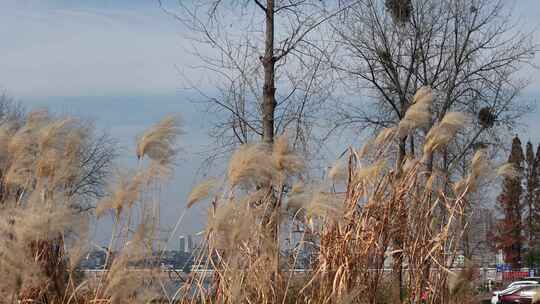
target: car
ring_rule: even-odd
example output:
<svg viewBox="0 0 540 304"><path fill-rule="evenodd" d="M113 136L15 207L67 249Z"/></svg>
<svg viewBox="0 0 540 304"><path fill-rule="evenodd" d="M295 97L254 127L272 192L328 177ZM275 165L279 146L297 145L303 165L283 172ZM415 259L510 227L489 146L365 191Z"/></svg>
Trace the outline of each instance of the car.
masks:
<svg viewBox="0 0 540 304"><path fill-rule="evenodd" d="M493 294L491 301L491 304L500 304L500 299L499 301L500 296L504 295L505 294L511 293L523 286L533 285L538 284L536 281L530 280L526 280L528 281L517 281L513 282L507 286L504 290L500 291L494 291Z"/></svg>
<svg viewBox="0 0 540 304"><path fill-rule="evenodd" d="M540 282L535 280L519 280L521 281L516 281L509 284L507 287L508 288L516 286L529 285L540 284Z"/></svg>
<svg viewBox="0 0 540 304"><path fill-rule="evenodd" d="M532 304L532 299L535 294L540 291L540 285L537 284L533 285L527 285L518 287L510 292L504 294L499 296L500 304Z"/></svg>
<svg viewBox="0 0 540 304"><path fill-rule="evenodd" d="M507 288L503 290L493 292L493 295L491 299L491 304L500 304L500 298L501 296L509 293L513 293L514 291L518 290L520 286L512 286L514 287Z"/></svg>
<svg viewBox="0 0 540 304"><path fill-rule="evenodd" d="M522 280L527 281L534 281L538 283L539 285L540 283L540 277L525 277L527 278L523 278Z"/></svg>

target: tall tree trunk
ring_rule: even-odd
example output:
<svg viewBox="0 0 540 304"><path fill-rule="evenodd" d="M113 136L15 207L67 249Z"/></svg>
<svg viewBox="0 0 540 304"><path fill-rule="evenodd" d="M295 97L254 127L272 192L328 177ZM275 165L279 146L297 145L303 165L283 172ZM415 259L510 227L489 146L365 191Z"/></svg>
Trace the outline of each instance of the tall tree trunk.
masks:
<svg viewBox="0 0 540 304"><path fill-rule="evenodd" d="M264 69L264 82L263 93L262 110L263 118L262 116L263 130L263 140L265 143L272 144L274 139L274 114L276 105L275 96L275 63L276 59L274 56L274 0L267 0L266 12L265 45L265 52L264 57L261 58Z"/></svg>
<svg viewBox="0 0 540 304"><path fill-rule="evenodd" d="M274 0L266 0L265 37L265 54L261 59L264 70L264 79L262 109L262 117L263 133L262 138L263 142L269 146L273 144L275 132L274 127L274 119L276 103L275 98L275 68L276 58L274 55L274 12L275 5ZM272 279L275 287L279 278L279 274L280 270L279 265L279 253L280 255L278 233L279 218L278 220L279 200L275 197L273 187L271 187L269 197L271 198L270 205L263 219L263 225L267 227L269 236L275 243L275 263L274 276ZM275 297L274 301L278 300Z"/></svg>

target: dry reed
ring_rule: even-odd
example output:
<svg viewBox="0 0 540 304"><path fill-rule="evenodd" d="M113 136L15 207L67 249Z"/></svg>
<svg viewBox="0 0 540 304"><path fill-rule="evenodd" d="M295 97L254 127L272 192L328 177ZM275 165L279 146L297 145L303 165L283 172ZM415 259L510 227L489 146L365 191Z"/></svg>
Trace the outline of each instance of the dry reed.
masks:
<svg viewBox="0 0 540 304"><path fill-rule="evenodd" d="M187 208L212 196L205 236L197 264L213 269L213 274L193 273L179 289L179 303L383 303L392 283L384 267L398 253L405 264L403 287L406 303L419 302L422 291L429 290L428 303L448 303L457 289L453 283L452 265L460 237L459 231L467 197L487 175L490 167L485 151L479 151L472 159L471 172L463 179L454 183L435 168L426 169L424 158L447 145L468 121L461 113L448 113L428 131L422 155L408 155L398 174L388 163L393 158L391 146L405 135L431 124L430 106L433 98L430 88L421 88L417 94L399 127L383 130L360 151L351 148L327 175L332 181L308 181L302 174L305 167L302 158L295 153L285 136L279 137L273 145L251 144L240 147L230 158L224 194L216 193L218 186L214 178L195 186L187 200ZM121 176L96 208L98 217L108 210L113 211L115 227L107 251L106 273L96 279L75 277L77 262L87 247L85 230L75 209L78 198L67 194L66 189L77 173L77 150L81 148L86 131L73 119L55 119L44 111L30 113L24 125L18 131L7 125L0 126L0 148L7 153L0 160L4 188L0 208L0 276L0 296L8 302L15 303L20 300L46 301L58 303L147 303L165 297L160 291L157 264L146 259L157 249L158 223L153 217L159 198L159 184L172 168L178 136L181 132L178 116L170 116L143 133L137 143L136 154L139 159L150 159L149 167L140 163L136 173ZM139 206L142 213L137 223L131 212ZM142 263L147 271L134 271L132 265ZM511 174L512 168L504 166L498 172L504 175ZM296 271L301 264L303 271Z"/></svg>

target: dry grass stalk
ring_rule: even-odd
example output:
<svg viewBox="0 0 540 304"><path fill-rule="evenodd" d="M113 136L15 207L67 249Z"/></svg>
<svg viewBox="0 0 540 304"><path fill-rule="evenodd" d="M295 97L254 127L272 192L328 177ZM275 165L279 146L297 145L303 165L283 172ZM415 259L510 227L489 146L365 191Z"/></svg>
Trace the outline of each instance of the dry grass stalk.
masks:
<svg viewBox="0 0 540 304"><path fill-rule="evenodd" d="M328 177L335 183L339 182L344 181L348 178L348 174L346 166L346 165L341 159L335 162L335 163L330 169L328 173Z"/></svg>
<svg viewBox="0 0 540 304"><path fill-rule="evenodd" d="M423 150L425 155L430 155L434 151L448 144L455 136L457 132L465 126L468 121L468 117L464 114L459 112L451 112L447 113L439 123L432 127L426 136L426 141Z"/></svg>
<svg viewBox="0 0 540 304"><path fill-rule="evenodd" d="M470 173L452 189L445 189L446 175L433 171L428 174L420 156L409 155L401 174L395 174L386 163L391 156L390 146L401 132L395 128L382 131L374 142L362 154L350 148L345 166L331 174L331 178L346 180L343 192L336 193L332 186L295 183L305 165L288 144L286 137L280 137L272 147L261 145L245 145L232 155L227 174L230 188L221 199L212 201L203 252L197 261L214 269L211 287L207 287L208 274L193 274L180 291L181 303L374 303L381 300L381 290L386 290L387 282L384 265L398 250L408 267L405 277L406 301L419 301L419 296L426 287L430 290L429 303L447 303L449 274L460 236L457 228L465 211L466 197L488 172L487 157L482 150L474 156ZM176 151L175 144L180 130L178 120L169 116L141 136L137 144L137 157L150 159L151 165L138 171L132 178L123 178L99 207L98 212L112 209L115 213L115 225L128 228L113 233L109 253L118 248L117 254L110 255L107 273L97 280L78 286L74 278L60 281L60 274L71 273L83 247L76 242L63 242L78 220L72 208L77 198L65 195L63 188L76 173L73 159L64 165L46 162L45 158L56 160L76 155L80 144L79 134L84 134L71 119L55 121L45 111L31 114L23 128L11 132L9 127L0 128L0 141L7 143L8 156L0 160L8 188L0 212L0 271L3 276L13 275L14 279L0 282L0 294L6 298L46 299L58 303L145 303L155 298L156 279L155 264L147 262L148 271L135 273L130 265L143 262L155 248L156 223L147 204L157 201L152 185L168 174ZM430 154L449 142L467 120L460 113L448 113L427 135L423 153ZM431 96L427 88L418 92L409 115L398 129L406 130L426 126ZM209 196L215 181L207 181L195 188L188 198L188 207ZM143 214L140 223L131 223L131 212L136 201L141 203ZM277 239L267 232L269 210L275 214L270 218L278 229ZM301 273L291 271L305 258L309 269ZM138 227L138 232L119 237L133 225ZM73 250L51 250L59 244L72 246ZM392 247L398 237L401 243L399 249ZM442 208L447 217L437 217ZM70 258L74 261L69 267L65 264ZM25 249L29 254L16 254Z"/></svg>
<svg viewBox="0 0 540 304"><path fill-rule="evenodd" d="M191 208L194 204L200 201L209 197L217 186L218 181L214 178L210 178L205 181L201 183L194 187L188 197L187 202L187 208Z"/></svg>
<svg viewBox="0 0 540 304"><path fill-rule="evenodd" d="M505 163L507 164L504 164L497 169L497 175L500 176L510 178L515 178L520 175L519 174L518 171L513 164L509 163Z"/></svg>
<svg viewBox="0 0 540 304"><path fill-rule="evenodd" d="M82 198L73 194L71 187L74 181L86 173L81 166L81 152L87 143L88 128L71 118L55 118L46 111L30 112L21 128L15 128L7 121L0 123L0 142L4 153L0 160L0 172L4 172L0 196L0 296L4 300L13 302L86 303L145 303L156 297L152 270L141 276L132 271L130 265L147 257L154 250L151 246L154 238L147 231L157 231L148 227L148 210L143 211L144 228L139 229L127 243L110 246L109 252L118 247L124 247L120 256L109 261L109 272L96 282L76 279L78 261L88 248L86 216L75 208L80 205ZM108 197L98 207L103 210L111 208L115 211L118 225L122 210L131 210L135 202L144 198L141 193L157 187L145 187L162 175L165 167L169 166L176 150L174 146L179 130L177 119L168 118L143 135L136 151L140 157L147 156L154 162L146 169L142 169L131 178L123 177ZM157 198L154 194L147 193L148 197Z"/></svg>
<svg viewBox="0 0 540 304"><path fill-rule="evenodd" d="M161 164L169 164L176 154L176 150L175 146L179 135L182 134L181 123L180 119L178 115L171 115L154 125L140 136L137 142L136 154L138 159L142 159L146 156L152 160Z"/></svg>
<svg viewBox="0 0 540 304"><path fill-rule="evenodd" d="M487 174L489 165L484 151L480 151L473 157L470 174L452 191L444 187L446 175L434 171L427 175L421 158L408 156L402 175L397 176L386 167L389 151L388 146L400 134L393 128L383 130L371 146L362 153L351 150L346 170L333 168L329 177L335 180L337 176L351 176L346 185L346 192L341 195L313 186L294 186L284 200L292 216L290 223L285 222L279 227L300 227L304 233L299 245L309 238L315 258L311 263L312 269L295 280L289 273L292 269L280 262L280 272L270 272L278 243L267 238L258 211L271 198L262 196L249 200L250 190L261 194L260 185L269 184L276 186L287 178L275 178L278 168L262 161L270 157L268 148L259 146L245 146L233 155L229 169L229 183L234 187L248 185L247 200L234 200L217 207L209 222L209 240L226 239L220 244L210 242L206 254L218 257L214 264L216 283L214 291L199 289L196 298L227 303L277 303L293 298L295 303L373 303L382 297L378 290L387 284L383 266L395 252L392 245L398 236L402 242L401 253L409 269L406 274L406 301L419 301L420 294L428 287L430 291L429 303L444 303L448 300L447 283L452 261L460 236L456 228L460 223L465 204L465 198ZM429 131L424 148L425 153L429 154L447 144L466 123L466 118L461 113L449 113ZM429 104L432 98L427 88L418 93L410 114L400 129L410 129L428 125ZM447 215L443 220L437 216L442 207ZM295 251L293 260L298 260L301 251ZM302 282L294 291L288 288ZM185 297L184 302L192 301L192 297ZM217 232L226 231L226 236ZM285 287L285 293L278 291Z"/></svg>
<svg viewBox="0 0 540 304"><path fill-rule="evenodd" d="M277 174L274 166L271 160L272 159L267 147L263 145L260 144L256 145L244 145L233 154L229 163L228 174L228 180L232 187L239 185L249 187L254 187L258 185L269 185Z"/></svg>
<svg viewBox="0 0 540 304"><path fill-rule="evenodd" d="M427 87L423 87L418 90L413 98L412 105L408 109L403 119L399 122L398 132L399 136L403 138L404 137L413 130L417 128L427 127L431 122L431 107L433 99L431 88Z"/></svg>

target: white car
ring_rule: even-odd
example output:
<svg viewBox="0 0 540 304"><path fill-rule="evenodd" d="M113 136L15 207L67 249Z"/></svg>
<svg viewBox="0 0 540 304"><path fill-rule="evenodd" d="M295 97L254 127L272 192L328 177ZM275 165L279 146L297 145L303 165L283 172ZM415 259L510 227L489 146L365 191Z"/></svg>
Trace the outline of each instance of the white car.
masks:
<svg viewBox="0 0 540 304"><path fill-rule="evenodd" d="M511 293L523 286L538 284L538 282L536 281L515 281L508 285L507 288L501 291L494 291L493 294L491 301L492 304L499 304L499 296L509 293Z"/></svg>

